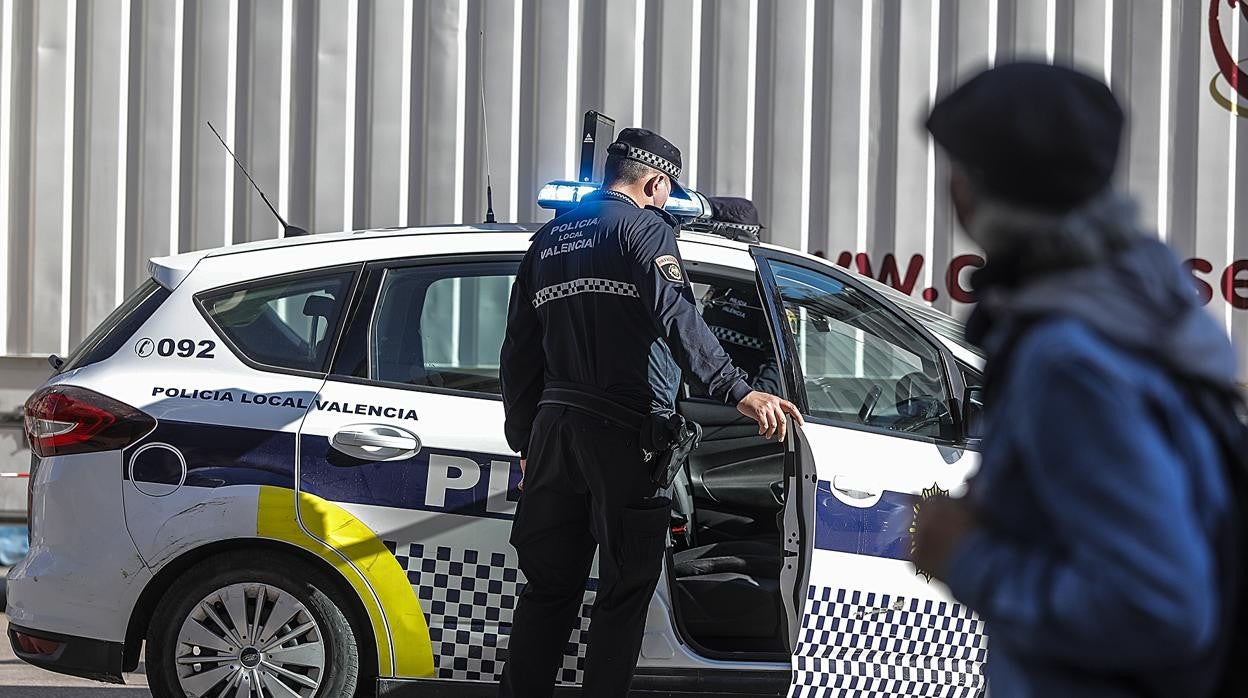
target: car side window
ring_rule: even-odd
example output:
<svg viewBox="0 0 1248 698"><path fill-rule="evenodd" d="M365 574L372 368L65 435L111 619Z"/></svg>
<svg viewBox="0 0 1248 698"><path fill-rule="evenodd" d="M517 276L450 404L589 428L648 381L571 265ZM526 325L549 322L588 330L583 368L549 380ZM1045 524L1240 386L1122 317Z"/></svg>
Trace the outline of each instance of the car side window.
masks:
<svg viewBox="0 0 1248 698"><path fill-rule="evenodd" d="M236 352L256 363L274 367L318 372L323 370L330 348L330 342L346 302L354 271L335 270L330 272L263 280L200 296L200 304L210 321Z"/></svg>
<svg viewBox="0 0 1248 698"><path fill-rule="evenodd" d="M863 425L942 439L955 439L955 422L950 412L950 392L940 351L891 310L865 293L831 276L775 260L771 265L784 305L784 320L793 337L804 378L811 416L853 425Z"/></svg>
<svg viewBox="0 0 1248 698"><path fill-rule="evenodd" d="M506 327L508 304L515 268L514 264L488 263L395 268L385 270L370 326L368 378L378 381L500 395L499 358Z"/></svg>

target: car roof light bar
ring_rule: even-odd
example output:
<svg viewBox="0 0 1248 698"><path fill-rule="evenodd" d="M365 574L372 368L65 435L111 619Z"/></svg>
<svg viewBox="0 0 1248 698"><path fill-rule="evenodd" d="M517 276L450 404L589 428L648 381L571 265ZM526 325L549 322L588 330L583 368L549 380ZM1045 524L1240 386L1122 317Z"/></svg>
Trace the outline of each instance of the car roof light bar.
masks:
<svg viewBox="0 0 1248 698"><path fill-rule="evenodd" d="M543 186L539 192L537 199L538 203L542 208L558 210L571 208L576 205L585 197L599 189L598 185L569 181L553 181Z"/></svg>
<svg viewBox="0 0 1248 698"><path fill-rule="evenodd" d="M553 181L543 186L539 192L537 199L539 206L561 213L574 207L587 196L601 188L598 184L569 181ZM693 190L686 189L683 196L673 195L669 197L664 209L674 216L684 219L697 219L709 216L712 207L704 196Z"/></svg>

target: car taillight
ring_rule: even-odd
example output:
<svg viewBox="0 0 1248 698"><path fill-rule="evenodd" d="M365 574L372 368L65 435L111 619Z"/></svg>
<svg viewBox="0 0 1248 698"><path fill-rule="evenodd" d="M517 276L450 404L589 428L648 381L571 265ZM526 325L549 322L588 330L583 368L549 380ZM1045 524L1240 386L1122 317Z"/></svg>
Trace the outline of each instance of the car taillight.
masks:
<svg viewBox="0 0 1248 698"><path fill-rule="evenodd" d="M85 388L70 386L50 386L31 396L25 407L25 429L32 451L41 458L63 455L121 449L139 440L155 428L156 422L152 417L135 408Z"/></svg>

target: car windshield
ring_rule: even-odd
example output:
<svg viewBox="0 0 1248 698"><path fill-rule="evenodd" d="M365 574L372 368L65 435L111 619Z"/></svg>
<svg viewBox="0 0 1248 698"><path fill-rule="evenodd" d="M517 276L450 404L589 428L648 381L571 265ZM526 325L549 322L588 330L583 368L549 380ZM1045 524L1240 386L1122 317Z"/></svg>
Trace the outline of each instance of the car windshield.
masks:
<svg viewBox="0 0 1248 698"><path fill-rule="evenodd" d="M873 289L878 291L894 302L931 332L939 337L950 341L981 359L986 359L984 352L966 339L964 323L889 286L862 275L857 275Z"/></svg>

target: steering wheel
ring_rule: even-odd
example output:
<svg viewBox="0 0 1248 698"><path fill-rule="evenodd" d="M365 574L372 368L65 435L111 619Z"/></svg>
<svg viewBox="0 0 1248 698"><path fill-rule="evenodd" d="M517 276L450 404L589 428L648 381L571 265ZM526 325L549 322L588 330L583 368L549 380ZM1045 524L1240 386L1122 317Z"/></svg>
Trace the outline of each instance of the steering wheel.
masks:
<svg viewBox="0 0 1248 698"><path fill-rule="evenodd" d="M867 424L874 411L883 392L882 388L876 383L870 390L866 396L858 414L861 423Z"/></svg>
<svg viewBox="0 0 1248 698"><path fill-rule="evenodd" d="M937 399L929 397L909 398L897 403L897 412L904 415L911 414L912 416L902 418L888 426L890 430L913 433L934 424L938 424L947 416L949 411L947 405ZM922 412L918 414L912 414L916 405L924 406Z"/></svg>

